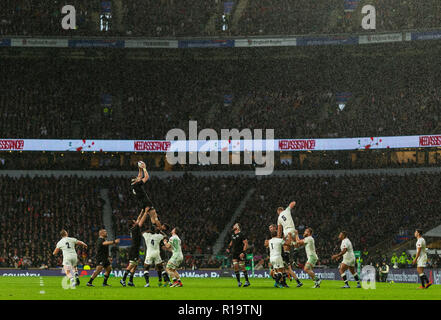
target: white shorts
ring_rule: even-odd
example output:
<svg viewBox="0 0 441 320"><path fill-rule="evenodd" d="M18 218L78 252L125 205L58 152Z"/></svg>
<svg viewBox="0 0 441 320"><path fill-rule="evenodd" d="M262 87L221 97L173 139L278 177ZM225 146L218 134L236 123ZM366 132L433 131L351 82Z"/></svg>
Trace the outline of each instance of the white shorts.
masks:
<svg viewBox="0 0 441 320"><path fill-rule="evenodd" d="M159 254L155 254L157 255L146 256L145 262L144 263L148 265L157 265L163 262Z"/></svg>
<svg viewBox="0 0 441 320"><path fill-rule="evenodd" d="M345 258L344 256L342 263L350 267L355 267L355 257L347 257Z"/></svg>
<svg viewBox="0 0 441 320"><path fill-rule="evenodd" d="M427 257L423 258L419 258L417 261L417 267L421 267L425 268L427 264Z"/></svg>
<svg viewBox="0 0 441 320"><path fill-rule="evenodd" d="M76 267L78 262L77 256L72 256L74 255L70 256L63 257L63 266L67 266Z"/></svg>
<svg viewBox="0 0 441 320"><path fill-rule="evenodd" d="M307 263L309 263L312 267L316 267L315 266L318 260L318 257L316 256L311 256L307 259Z"/></svg>
<svg viewBox="0 0 441 320"><path fill-rule="evenodd" d="M270 257L270 262L272 266L273 269L279 269L284 268L284 262L282 257L280 256L276 257Z"/></svg>
<svg viewBox="0 0 441 320"><path fill-rule="evenodd" d="M285 229L284 227L283 232L284 237L288 237L288 234L291 233L293 241L295 241L295 228L287 228Z"/></svg>

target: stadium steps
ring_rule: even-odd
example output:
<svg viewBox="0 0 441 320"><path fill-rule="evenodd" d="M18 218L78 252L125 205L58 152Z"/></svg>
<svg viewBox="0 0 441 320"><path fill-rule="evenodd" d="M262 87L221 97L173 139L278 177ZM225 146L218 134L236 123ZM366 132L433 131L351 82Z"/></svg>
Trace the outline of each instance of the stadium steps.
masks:
<svg viewBox="0 0 441 320"><path fill-rule="evenodd" d="M109 190L104 188L100 190L100 195L103 200L104 200L103 211L103 222L104 226L107 231L108 235L108 240L113 240L115 239L115 235L113 226L112 213L112 209L110 200L109 195Z"/></svg>
<svg viewBox="0 0 441 320"><path fill-rule="evenodd" d="M240 1L237 5L232 19L231 28L233 31L237 31L237 27L242 16L243 11L245 10L248 5L249 0L240 0Z"/></svg>
<svg viewBox="0 0 441 320"><path fill-rule="evenodd" d="M247 202L255 192L255 188L251 188L247 193L235 211L229 222L226 225L224 229L221 233L219 237L216 241L214 246L213 247L213 251L214 255L218 255L222 249L224 245L225 239L228 234L231 230L232 227L237 220L237 219L243 211Z"/></svg>

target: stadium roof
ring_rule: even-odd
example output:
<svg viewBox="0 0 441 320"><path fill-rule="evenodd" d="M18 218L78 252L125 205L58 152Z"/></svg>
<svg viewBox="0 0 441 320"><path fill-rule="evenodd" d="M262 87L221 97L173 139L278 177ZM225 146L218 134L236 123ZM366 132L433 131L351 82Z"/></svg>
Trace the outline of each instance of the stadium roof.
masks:
<svg viewBox="0 0 441 320"><path fill-rule="evenodd" d="M431 230L425 233L424 236L431 237L441 237L441 225L438 226Z"/></svg>

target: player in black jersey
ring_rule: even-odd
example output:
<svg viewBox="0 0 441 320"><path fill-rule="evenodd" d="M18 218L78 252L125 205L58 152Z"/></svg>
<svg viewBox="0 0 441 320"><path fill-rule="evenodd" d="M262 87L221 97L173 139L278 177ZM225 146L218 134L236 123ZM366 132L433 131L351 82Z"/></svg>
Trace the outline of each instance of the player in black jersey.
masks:
<svg viewBox="0 0 441 320"><path fill-rule="evenodd" d="M99 231L99 237L96 243L96 253L95 260L97 265L96 269L92 275L87 285L88 286L92 287L94 279L101 273L103 269L105 270L104 277L103 286L109 286L107 283L111 271L111 267L109 259L109 245L119 244L120 240L118 239L110 241L106 241L107 235L107 230L103 229Z"/></svg>
<svg viewBox="0 0 441 320"><path fill-rule="evenodd" d="M248 247L248 242L246 237L241 231L239 223L236 223L233 227L232 239L226 251L229 253L231 247L233 266L236 276L239 288L243 285L240 281L240 269L243 273L245 278L244 288L250 285L248 279L248 275L245 266L245 257L246 251Z"/></svg>
<svg viewBox="0 0 441 320"><path fill-rule="evenodd" d="M139 168L138 176L131 180L131 186L132 192L136 197L138 201L140 209L146 211L150 217L151 223L159 229L163 228L162 227L157 215L156 209L154 207L153 203L145 190L144 185L149 180L149 175L146 169L146 166L144 162L140 161Z"/></svg>
<svg viewBox="0 0 441 320"><path fill-rule="evenodd" d="M120 281L121 286L126 286L126 280L130 272L130 279L128 283L129 286L134 286L133 281L134 274L136 269L138 265L139 253L141 242L142 235L141 234L141 228L145 221L148 214L146 210L142 210L136 221L133 221L133 224L130 230L131 234L132 241L131 246L129 250L129 264L126 269L122 279Z"/></svg>

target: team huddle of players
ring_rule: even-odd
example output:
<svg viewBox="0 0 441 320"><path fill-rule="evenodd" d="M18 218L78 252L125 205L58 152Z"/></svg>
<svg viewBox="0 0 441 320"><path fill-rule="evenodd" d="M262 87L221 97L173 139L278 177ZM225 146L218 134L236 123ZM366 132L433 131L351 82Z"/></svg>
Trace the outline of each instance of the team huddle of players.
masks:
<svg viewBox="0 0 441 320"><path fill-rule="evenodd" d="M181 241L178 235L180 229L176 227L171 230L171 237L167 240L167 233L171 228L166 224L161 223L152 202L143 187L149 178L145 163L140 161L138 176L131 181L131 188L140 205L140 213L136 220L131 221L130 229L132 241L129 251L129 263L120 282L122 286L134 286L133 278L138 265L139 254L142 238L144 238L146 246L146 255L144 263L144 276L146 283L145 287L149 287L149 273L150 267L155 267L158 274L158 286L183 287L177 271L183 260ZM269 225L269 236L264 245L268 248L270 256L271 276L275 280L274 287L281 288L288 288L287 278L296 280L298 288L303 285L298 278L292 268L290 253L293 248L305 247L307 259L304 270L314 282L313 288L320 288L321 280L316 275L313 270L318 260L312 228L308 227L304 230L303 239L299 238L291 213L297 203L292 201L286 209L280 206L277 210L278 217L277 225ZM240 277L241 270L245 279L244 287L250 286L248 275L245 265L246 252L248 248L248 241L241 229L240 223L236 223L233 227L233 231L231 241L226 251L232 255L233 267L239 287L243 287ZM63 267L67 276L70 280L72 287L80 284L77 267L77 256L75 245L87 246L84 242L69 237L67 231L61 230L62 239L58 242L53 255L57 255L60 249L63 253ZM350 271L357 283L357 288L361 288L360 279L355 270L356 260L351 241L348 239L346 231L341 231L338 237L341 242L341 252L332 256L333 260L343 259L338 270L344 282L343 288L350 288L346 274L346 270ZM109 286L107 283L111 270L109 258L109 246L119 244L119 239L110 241L106 240L108 231L101 229L97 243L96 263L97 267L86 286L93 286L94 279L104 270L104 277L103 286ZM424 273L424 269L427 263L426 245L421 230L415 230L415 236L417 240L417 254L414 261L422 284L420 288L426 289L432 285ZM161 247L172 252L172 256L167 263L164 271L164 263L161 257ZM126 284L127 276L130 280Z"/></svg>

